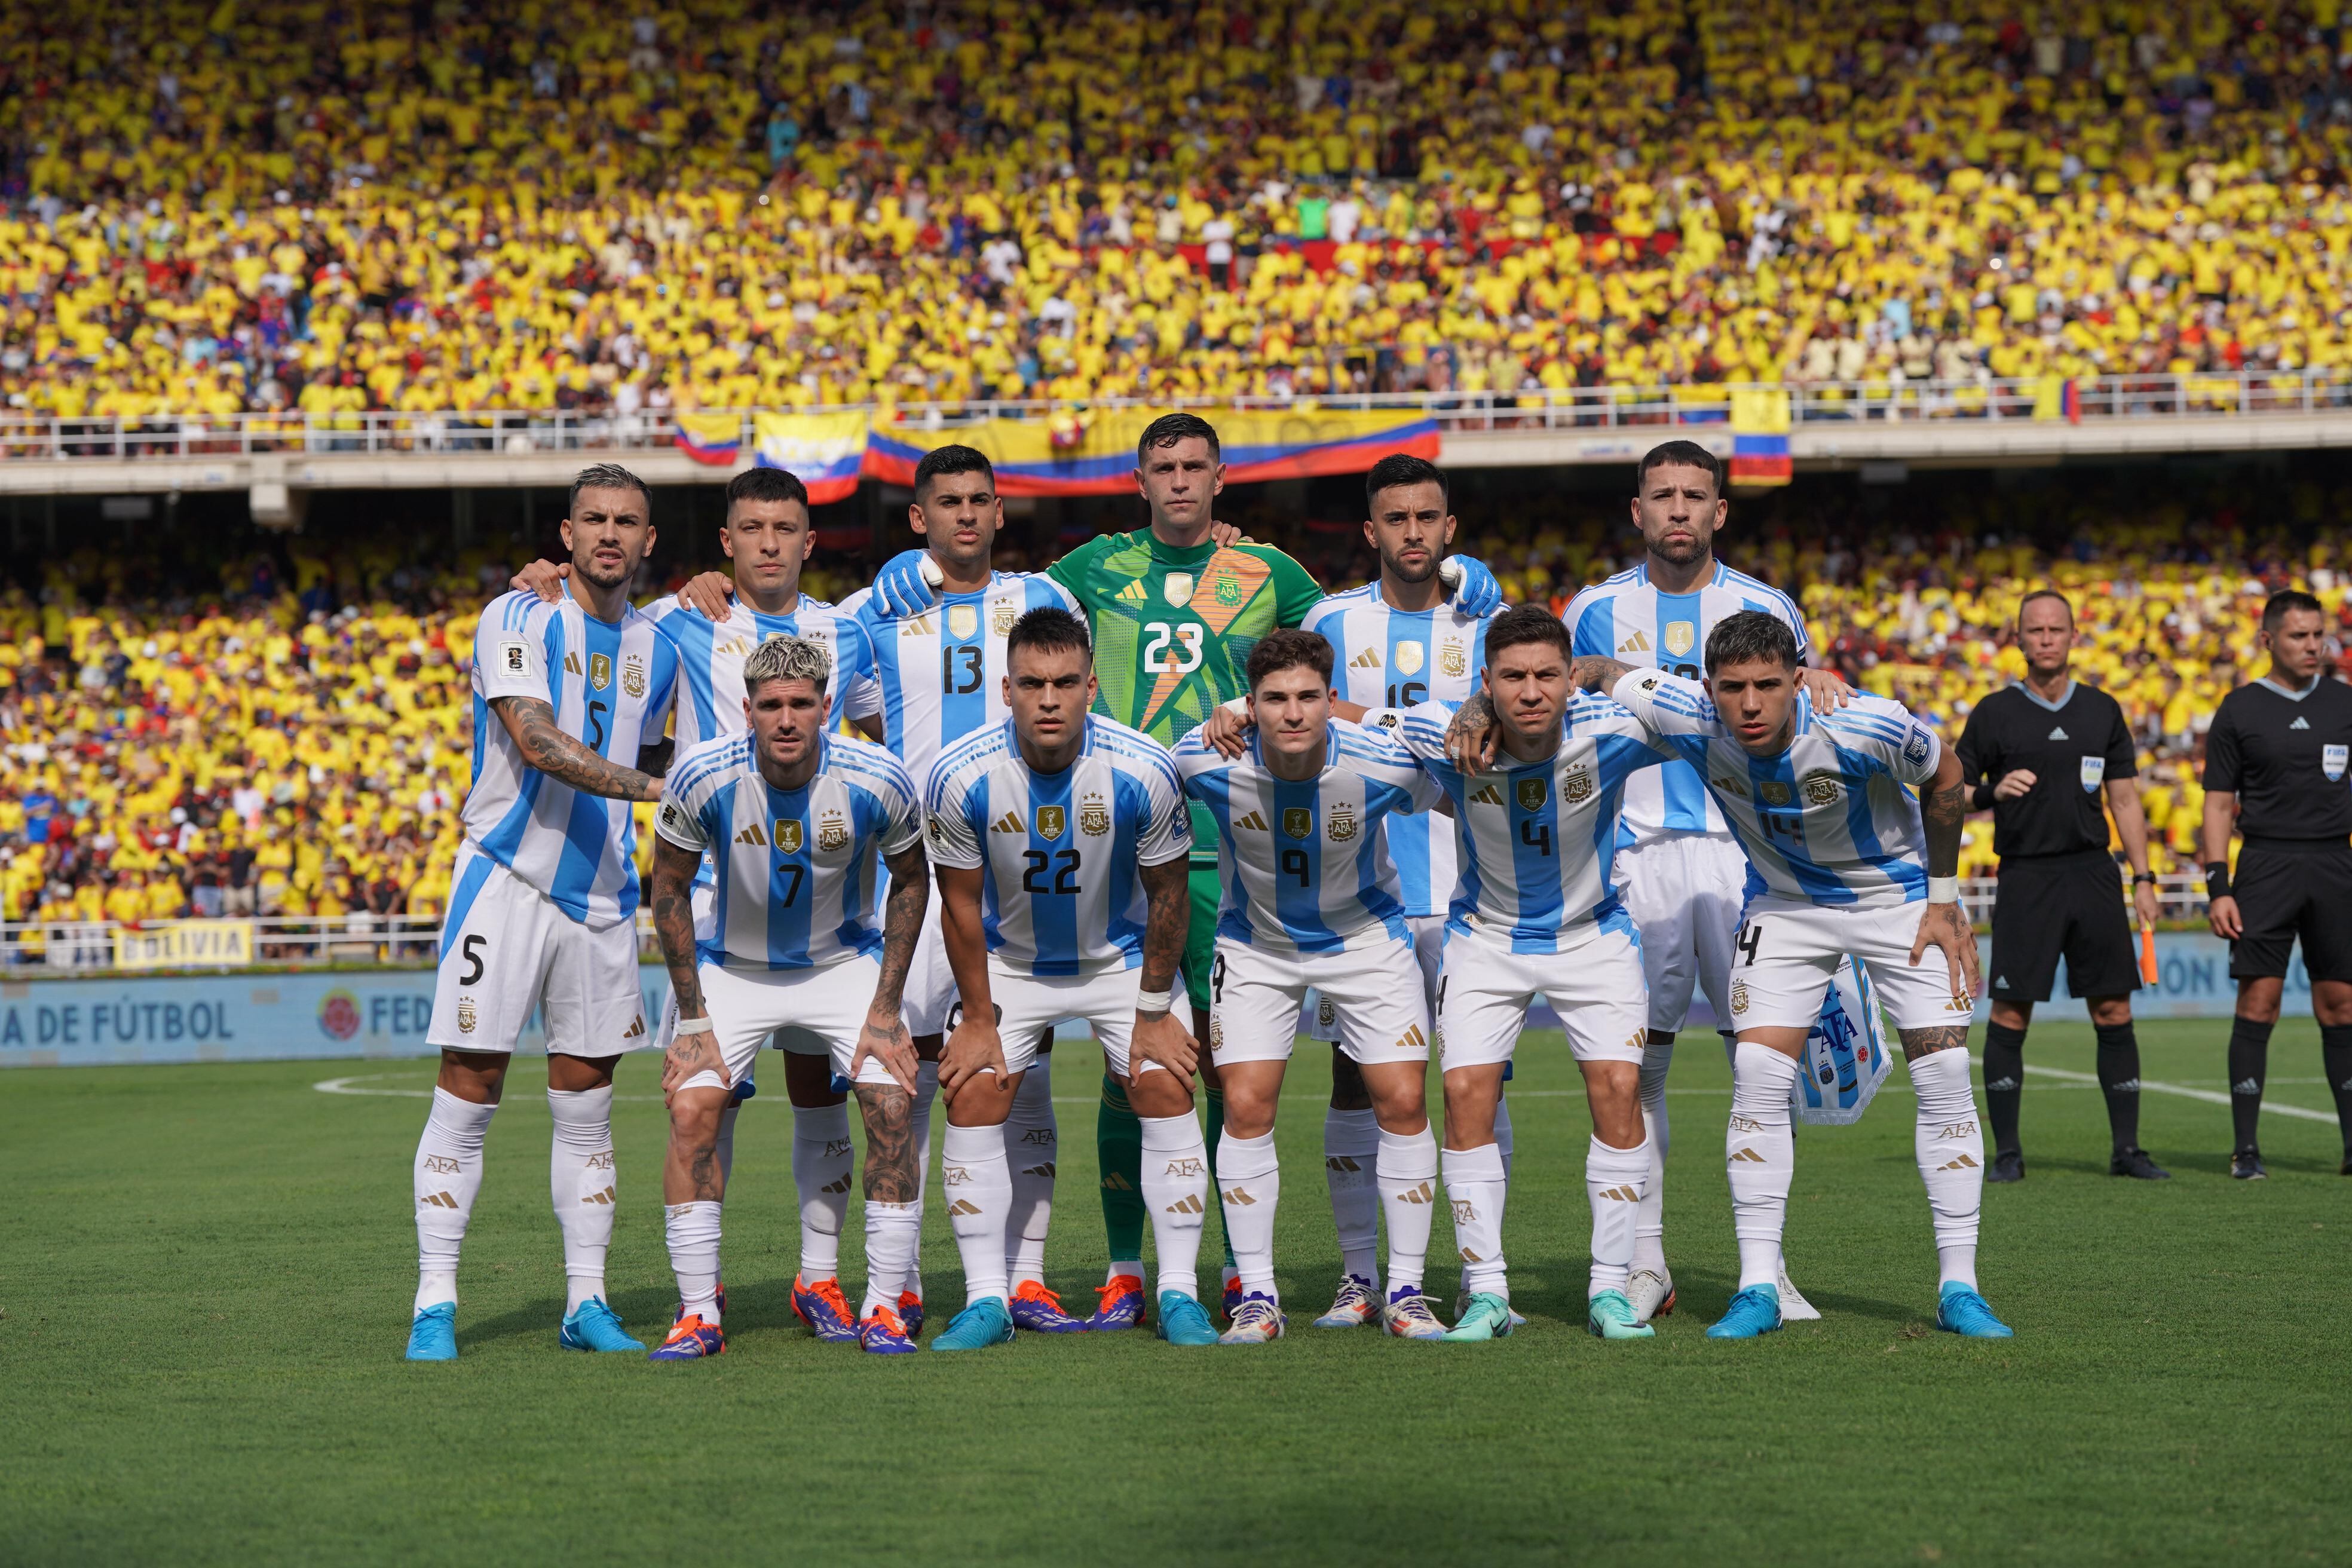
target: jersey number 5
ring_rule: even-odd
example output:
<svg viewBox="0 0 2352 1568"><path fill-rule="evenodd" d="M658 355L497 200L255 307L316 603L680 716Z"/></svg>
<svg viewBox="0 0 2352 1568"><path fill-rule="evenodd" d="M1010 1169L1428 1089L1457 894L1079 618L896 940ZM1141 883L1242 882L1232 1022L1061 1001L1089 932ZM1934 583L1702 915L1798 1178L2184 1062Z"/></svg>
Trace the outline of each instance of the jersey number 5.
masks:
<svg viewBox="0 0 2352 1568"><path fill-rule="evenodd" d="M1202 662L1202 626L1194 622L1176 624L1155 622L1145 625L1146 640L1142 654L1142 668L1149 673L1188 673L1199 668ZM1171 643L1176 650L1172 658L1168 657Z"/></svg>

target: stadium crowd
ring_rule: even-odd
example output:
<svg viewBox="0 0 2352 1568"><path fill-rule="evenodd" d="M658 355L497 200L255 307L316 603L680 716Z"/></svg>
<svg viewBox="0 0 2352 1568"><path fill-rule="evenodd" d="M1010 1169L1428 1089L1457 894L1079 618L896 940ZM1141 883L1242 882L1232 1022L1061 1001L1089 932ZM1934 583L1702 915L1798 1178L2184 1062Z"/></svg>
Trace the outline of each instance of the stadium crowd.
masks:
<svg viewBox="0 0 2352 1568"><path fill-rule="evenodd" d="M44 961L43 931L66 923L251 913L364 934L381 916L437 917L446 896L473 746L467 660L478 606L504 586L522 551L474 550L451 567L415 540L387 536L337 547L309 542L167 571L168 590L118 552L89 551L47 563L39 590L0 594L0 912L37 927L12 944L16 962ZM1953 736L1983 694L2023 674L2011 630L2020 595L2046 581L2069 591L2088 642L2076 668L2123 702L2139 741L2156 870L2193 871L2202 801L2194 765L2213 707L2255 667L2258 613L2270 589L2295 582L2316 591L2352 646L2344 563L2308 532L2241 516L2236 485L2184 490L2093 525L2077 490L1905 492L1899 520L1873 521L1807 489L1736 502L1735 562L1798 592L1824 659L1861 687L1900 698ZM1493 564L1509 598L1564 607L1577 587L1632 563L1615 511L1591 500L1529 531L1466 515L1464 546ZM1332 590L1362 582L1372 563L1356 541L1276 516L1262 491L1237 495L1236 521L1289 548ZM837 601L865 581L862 564L820 560L805 581L811 593ZM1991 833L1982 818L1969 825L1963 874L1990 875ZM2335 498L2310 483L2288 496L2288 517L2315 522ZM1001 564L1041 566L1059 547L1043 538L1024 563L1014 532L1000 545ZM684 579L675 564L643 584L646 599Z"/></svg>
<svg viewBox="0 0 2352 1568"><path fill-rule="evenodd" d="M1367 389L1489 391L1780 379L1822 383L2241 370L2344 374L2352 93L2339 0L1913 6L1885 0L1627 0L1623 5L1453 8L1222 0L1142 6L865 2L817 12L716 0L652 9L551 0L345 7L319 0L177 0L46 8L9 0L0 51L0 416L278 416L290 428L349 429L371 408L416 415L499 407L657 421L673 408L1178 395L1313 395Z"/></svg>

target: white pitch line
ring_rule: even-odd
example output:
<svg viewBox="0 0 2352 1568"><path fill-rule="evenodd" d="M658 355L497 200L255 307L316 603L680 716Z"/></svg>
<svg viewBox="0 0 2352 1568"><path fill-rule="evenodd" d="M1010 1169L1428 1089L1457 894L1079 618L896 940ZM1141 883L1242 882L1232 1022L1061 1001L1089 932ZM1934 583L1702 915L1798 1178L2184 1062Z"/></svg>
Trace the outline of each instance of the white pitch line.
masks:
<svg viewBox="0 0 2352 1568"><path fill-rule="evenodd" d="M404 1075L389 1072L332 1079L313 1083L312 1088L318 1092L359 1097L432 1098L433 1088L411 1089L354 1087L386 1078ZM636 1102L658 1102L662 1096L616 1096L615 1100Z"/></svg>
<svg viewBox="0 0 2352 1568"><path fill-rule="evenodd" d="M2212 1104L2227 1106L2232 1103L2232 1097L2226 1093L2142 1079L2139 1085L2143 1090L2165 1093ZM2265 1114L2283 1114L2293 1118L2336 1125L2338 1119L2334 1113L2311 1110L2293 1105L2266 1101L2263 1108ZM2052 1077L2079 1084L2097 1085L2097 1075L2029 1064L2025 1065L2028 1072ZM2292 1080L2270 1080L2273 1083Z"/></svg>

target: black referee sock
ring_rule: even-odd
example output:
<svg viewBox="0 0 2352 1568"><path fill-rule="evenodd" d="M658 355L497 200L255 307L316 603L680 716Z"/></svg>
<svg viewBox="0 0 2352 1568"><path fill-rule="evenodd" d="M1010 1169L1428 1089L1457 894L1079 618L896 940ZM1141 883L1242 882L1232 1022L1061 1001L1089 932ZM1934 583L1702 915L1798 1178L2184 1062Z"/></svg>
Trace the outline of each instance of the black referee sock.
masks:
<svg viewBox="0 0 2352 1568"><path fill-rule="evenodd" d="M2348 1161L2352 1159L2352 1026L2322 1026L2321 1033L2324 1068L2335 1100Z"/></svg>
<svg viewBox="0 0 2352 1568"><path fill-rule="evenodd" d="M2258 1147L2257 1128L2266 1069L2267 1047L2274 1024L2234 1017L2228 1047L2228 1060L2235 1151Z"/></svg>
<svg viewBox="0 0 2352 1568"><path fill-rule="evenodd" d="M2140 1093L2140 1061L2133 1023L2096 1026L2096 1071L2108 1112L2114 1150L2117 1153L2137 1147Z"/></svg>
<svg viewBox="0 0 2352 1568"><path fill-rule="evenodd" d="M2021 1089L2023 1030L1989 1024L1985 1041L1982 1068L1986 1100L1996 1154L2020 1152L2019 1127Z"/></svg>

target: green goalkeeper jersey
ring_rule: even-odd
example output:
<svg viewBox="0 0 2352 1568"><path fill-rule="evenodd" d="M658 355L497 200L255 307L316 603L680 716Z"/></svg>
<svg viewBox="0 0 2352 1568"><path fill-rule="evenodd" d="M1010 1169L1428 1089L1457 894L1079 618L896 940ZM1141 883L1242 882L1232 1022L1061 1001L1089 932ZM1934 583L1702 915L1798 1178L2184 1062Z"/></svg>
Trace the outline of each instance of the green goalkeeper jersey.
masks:
<svg viewBox="0 0 2352 1568"><path fill-rule="evenodd" d="M1168 546L1147 531L1094 538L1051 566L1048 574L1076 597L1090 625L1099 693L1096 710L1171 747L1221 703L1246 691L1245 663L1257 642L1276 627L1297 627L1324 595L1305 569L1281 550L1260 544ZM1195 861L1214 862L1217 843L1213 821L1197 801L1192 805Z"/></svg>

